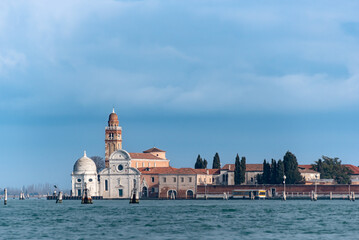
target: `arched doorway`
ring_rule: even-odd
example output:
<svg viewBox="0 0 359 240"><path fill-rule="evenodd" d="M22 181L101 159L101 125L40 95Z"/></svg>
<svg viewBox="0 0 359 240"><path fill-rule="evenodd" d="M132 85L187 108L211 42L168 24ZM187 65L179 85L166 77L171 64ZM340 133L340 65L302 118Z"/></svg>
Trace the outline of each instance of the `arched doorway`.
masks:
<svg viewBox="0 0 359 240"><path fill-rule="evenodd" d="M177 194L175 190L169 190L167 193L167 198L169 199L173 199L173 200L177 198L176 194Z"/></svg>
<svg viewBox="0 0 359 240"><path fill-rule="evenodd" d="M148 196L148 189L145 185L142 189L142 196L143 198L147 198Z"/></svg>
<svg viewBox="0 0 359 240"><path fill-rule="evenodd" d="M193 199L194 198L194 194L192 190L187 190L186 197L186 199Z"/></svg>

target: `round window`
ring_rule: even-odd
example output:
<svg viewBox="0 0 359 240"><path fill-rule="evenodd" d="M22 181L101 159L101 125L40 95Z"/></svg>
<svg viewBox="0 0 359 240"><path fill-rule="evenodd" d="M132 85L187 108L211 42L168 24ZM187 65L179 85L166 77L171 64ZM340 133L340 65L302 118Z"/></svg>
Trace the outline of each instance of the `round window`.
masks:
<svg viewBox="0 0 359 240"><path fill-rule="evenodd" d="M121 165L118 165L118 170L121 171L123 170L123 165L119 164Z"/></svg>
<svg viewBox="0 0 359 240"><path fill-rule="evenodd" d="M89 181L90 182L94 181L90 178Z"/></svg>
<svg viewBox="0 0 359 240"><path fill-rule="evenodd" d="M77 182L81 182L81 179L77 179Z"/></svg>

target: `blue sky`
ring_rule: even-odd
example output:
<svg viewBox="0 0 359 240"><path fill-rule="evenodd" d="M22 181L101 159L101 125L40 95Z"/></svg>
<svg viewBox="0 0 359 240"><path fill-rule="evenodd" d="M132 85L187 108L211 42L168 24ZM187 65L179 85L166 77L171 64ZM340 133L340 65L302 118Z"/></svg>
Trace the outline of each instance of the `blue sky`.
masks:
<svg viewBox="0 0 359 240"><path fill-rule="evenodd" d="M349 1L132 1L86 0L72 1L24 1L0 1L0 187L26 185L32 183L50 182L68 188L73 164L86 149L89 155L104 155L104 128L114 105L123 128L124 148L130 152L138 152L154 146L167 150L172 165L176 167L193 167L197 154L202 154L211 164L214 153L219 152L222 164L233 162L236 154L247 157L248 163L260 163L265 159L279 159L290 149L302 164L312 163L322 155L340 157L344 162L358 165L359 127L359 1Z"/></svg>

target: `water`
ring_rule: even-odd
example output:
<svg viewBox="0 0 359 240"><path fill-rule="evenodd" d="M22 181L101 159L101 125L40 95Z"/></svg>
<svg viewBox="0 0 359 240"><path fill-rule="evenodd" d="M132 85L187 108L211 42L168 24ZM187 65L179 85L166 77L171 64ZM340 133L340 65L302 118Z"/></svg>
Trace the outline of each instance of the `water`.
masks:
<svg viewBox="0 0 359 240"><path fill-rule="evenodd" d="M23 201L9 199L7 206L0 205L0 239L145 239L281 239L359 239L359 203L346 201L321 201L313 202L306 200L288 201L284 202L280 201L210 200L141 201L139 205L131 205L126 201L95 201L93 205L81 205L79 201L65 201L61 204L55 204L55 201L39 200L27 200Z"/></svg>

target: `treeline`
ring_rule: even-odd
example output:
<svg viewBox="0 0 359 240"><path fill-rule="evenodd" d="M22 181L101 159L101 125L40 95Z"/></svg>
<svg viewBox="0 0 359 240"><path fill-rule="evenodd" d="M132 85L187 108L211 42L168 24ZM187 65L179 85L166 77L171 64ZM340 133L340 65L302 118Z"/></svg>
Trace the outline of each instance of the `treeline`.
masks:
<svg viewBox="0 0 359 240"><path fill-rule="evenodd" d="M350 175L352 172L350 169L342 165L340 160L338 159L340 158L331 158L326 156L322 156L322 159L320 159L313 164L312 165L312 169L320 173L321 179L333 179L339 184L351 184Z"/></svg>
<svg viewBox="0 0 359 240"><path fill-rule="evenodd" d="M244 157L243 156L240 160L238 153L235 159L234 179L235 183L236 184L241 184L245 182L246 164L246 158ZM200 155L198 155L195 165L195 169L206 169L208 164L208 163L206 159L202 159ZM216 153L213 158L212 169L220 169L221 167L220 158L218 153Z"/></svg>
<svg viewBox="0 0 359 240"><path fill-rule="evenodd" d="M284 176L286 176L286 183L290 184L294 184L303 183L303 179L298 169L298 164L297 159L295 155L288 151L283 158L283 162L282 160L275 161L277 160L272 159L271 164L264 159L263 166L263 174L257 174L257 182L260 184L281 184L284 180Z"/></svg>
<svg viewBox="0 0 359 240"><path fill-rule="evenodd" d="M195 169L206 169L208 164L207 160L206 159L202 159L200 155L198 155L195 165ZM213 159L212 168L213 169L220 169L221 167L220 158L218 153L216 153Z"/></svg>

